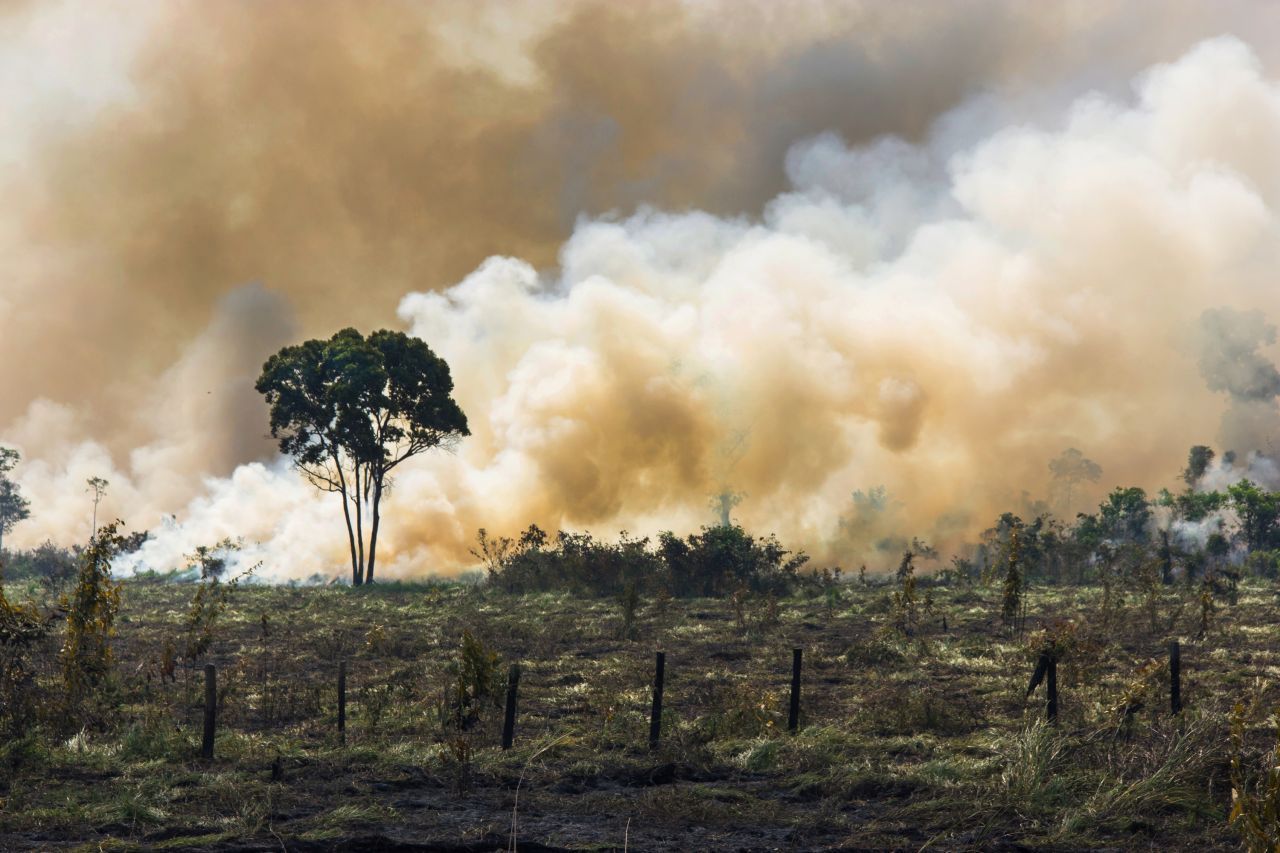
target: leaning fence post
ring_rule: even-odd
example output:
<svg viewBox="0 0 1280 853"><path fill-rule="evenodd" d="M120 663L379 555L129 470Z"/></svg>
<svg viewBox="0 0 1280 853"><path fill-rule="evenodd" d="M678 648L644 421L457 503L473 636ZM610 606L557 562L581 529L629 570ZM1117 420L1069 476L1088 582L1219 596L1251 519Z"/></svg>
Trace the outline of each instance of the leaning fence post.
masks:
<svg viewBox="0 0 1280 853"><path fill-rule="evenodd" d="M508 684L506 698L505 716L502 736L501 749L506 750L511 748L513 743L517 700L517 693L520 674L520 664L512 664L509 670Z"/></svg>
<svg viewBox="0 0 1280 853"><path fill-rule="evenodd" d="M346 742L345 732L346 716L346 672L347 662L343 660L339 662L338 675L338 709L337 726L339 737L339 741L343 746Z"/></svg>
<svg viewBox="0 0 1280 853"><path fill-rule="evenodd" d="M795 733L798 729L800 705L801 673L802 663L802 648L794 648L793 653L793 658L788 727L789 731Z"/></svg>
<svg viewBox="0 0 1280 853"><path fill-rule="evenodd" d="M216 685L216 669L213 663L205 665L205 688L204 723L201 753L203 759L210 762L213 758L216 721L216 704L217 700Z"/></svg>
<svg viewBox="0 0 1280 853"><path fill-rule="evenodd" d="M665 667L665 653L660 651L656 653L656 662L649 739L649 746L651 750L657 748L660 736Z"/></svg>
<svg viewBox="0 0 1280 853"><path fill-rule="evenodd" d="M1049 724L1056 724L1058 715L1058 695L1056 671L1057 660L1055 655L1050 655L1047 671L1047 702L1046 707Z"/></svg>
<svg viewBox="0 0 1280 853"><path fill-rule="evenodd" d="M1178 715L1182 709L1180 674L1180 644L1178 640L1172 640L1169 645L1170 687L1170 698L1171 714Z"/></svg>
<svg viewBox="0 0 1280 853"><path fill-rule="evenodd" d="M1026 697L1029 698L1042 681L1047 680L1046 690L1047 694L1046 709L1049 722L1053 724L1057 722L1058 708L1058 698L1056 668L1057 661L1054 653L1048 650L1041 652L1036 666L1026 691Z"/></svg>

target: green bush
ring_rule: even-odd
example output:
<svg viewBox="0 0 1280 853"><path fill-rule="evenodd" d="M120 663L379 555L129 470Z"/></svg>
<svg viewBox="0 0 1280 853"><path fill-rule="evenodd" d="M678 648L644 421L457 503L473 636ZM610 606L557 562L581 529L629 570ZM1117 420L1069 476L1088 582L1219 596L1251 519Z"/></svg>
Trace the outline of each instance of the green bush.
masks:
<svg viewBox="0 0 1280 853"><path fill-rule="evenodd" d="M33 605L12 604L7 598L0 579L0 736L24 732L35 716L39 701L32 657L37 647L49 633L51 626L50 620Z"/></svg>
<svg viewBox="0 0 1280 853"><path fill-rule="evenodd" d="M74 588L62 598L61 606L66 612L65 634L60 659L69 705L76 706L89 693L103 684L110 674L113 664L113 653L110 641L116 616L120 606L120 584L112 580L110 565L112 558L121 551L124 540L118 533L120 521L99 528L89 547L82 552L80 565Z"/></svg>
<svg viewBox="0 0 1280 853"><path fill-rule="evenodd" d="M616 543L604 542L587 533L559 532L552 541L542 529L532 525L516 539L492 539L481 529L473 555L485 563L491 585L508 592L567 591L582 595L619 597L633 587L638 594L668 593L680 597L726 597L744 588L757 593L785 595L795 587L799 569L809 560L803 553L793 554L781 546L775 537L754 538L737 525L710 527L683 539L670 532L663 533L655 546L648 538L633 539L624 532Z"/></svg>
<svg viewBox="0 0 1280 853"><path fill-rule="evenodd" d="M1280 549L1274 550L1259 550L1248 554L1245 560L1245 569L1249 575L1273 580L1280 576Z"/></svg>
<svg viewBox="0 0 1280 853"><path fill-rule="evenodd" d="M500 656L472 634L469 630L464 630L457 659L448 665L447 672L449 680L444 700L440 707L440 718L446 728L460 732L469 730L479 722L482 710L487 707L496 708L500 706L505 681Z"/></svg>
<svg viewBox="0 0 1280 853"><path fill-rule="evenodd" d="M478 538L480 551L472 551L486 561L490 582L499 588L512 593L563 590L585 595L619 596L632 586L638 591L653 589L661 570L661 561L651 549L648 539L631 539L624 533L616 544L595 539L590 533L559 532L553 541L549 541L546 533L532 524L517 540L489 540L482 529Z"/></svg>
<svg viewBox="0 0 1280 853"><path fill-rule="evenodd" d="M27 551L4 551L3 556L6 576L14 580L37 579L48 584L56 586L71 580L76 575L78 564L77 554L74 550L60 547L47 540L44 544Z"/></svg>
<svg viewBox="0 0 1280 853"><path fill-rule="evenodd" d="M782 547L774 536L755 539L738 525L709 527L682 540L668 531L661 535L659 549L672 594L678 596L724 597L744 587L751 591L760 593L787 594L795 584L799 570L809 559L803 552L793 555Z"/></svg>

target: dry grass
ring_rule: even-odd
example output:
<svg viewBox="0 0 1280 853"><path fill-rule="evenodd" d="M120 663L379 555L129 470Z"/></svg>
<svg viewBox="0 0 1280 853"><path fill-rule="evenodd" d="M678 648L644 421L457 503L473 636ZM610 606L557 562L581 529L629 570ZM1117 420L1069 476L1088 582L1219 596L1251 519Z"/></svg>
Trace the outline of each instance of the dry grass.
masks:
<svg viewBox="0 0 1280 853"><path fill-rule="evenodd" d="M209 654L218 667L222 706L216 761L207 769L196 762L202 683L180 666L173 684L156 675L163 644L180 630L190 586L126 583L115 644L116 678L102 702L106 712L81 731L59 731L51 719L38 731L0 746L0 848L77 846L238 849L237 845L296 843L339 849L354 839L416 840L508 848L515 814L520 842L579 849L667 850L672 837L704 849L990 849L1013 845L1055 848L1236 849L1226 821L1230 803L1228 709L1240 698L1258 710L1280 702L1275 590L1250 584L1203 642L1192 642L1194 607L1172 629L1183 638L1185 715L1169 719L1158 661L1168 637L1152 635L1151 603L1135 596L1102 627L1091 622L1101 592L1089 589L1030 590L1028 638L1052 619L1073 618L1080 655L1061 664L1061 725L1044 725L1040 696L1022 699L1036 650L1001 634L999 590L932 588L933 607L912 637L895 633L885 588L852 586L778 601L776 619L738 621L730 601L641 601L628 635L617 602L547 594L512 597L460 584L373 588L244 588L234 593ZM462 733L442 723L441 705L464 630L523 668L516 747L498 750L501 710L489 708ZM668 673L662 745L654 754L645 749L653 648L666 649ZM785 734L790 648L805 647L803 731ZM336 661L349 659L347 745L336 738ZM1243 748L1262 756L1275 741L1260 712L1242 735ZM1128 716L1117 710L1136 694L1144 704ZM1176 614L1180 592L1154 605Z"/></svg>

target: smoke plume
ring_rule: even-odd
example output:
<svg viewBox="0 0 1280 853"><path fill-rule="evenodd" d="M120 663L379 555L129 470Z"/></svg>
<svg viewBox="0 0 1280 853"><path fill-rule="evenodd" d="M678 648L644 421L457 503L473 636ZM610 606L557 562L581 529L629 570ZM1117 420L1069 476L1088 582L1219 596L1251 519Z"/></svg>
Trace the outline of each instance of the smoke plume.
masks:
<svg viewBox="0 0 1280 853"><path fill-rule="evenodd" d="M1200 318L1200 370L1210 389L1228 393L1229 405L1223 416L1222 440L1227 450L1250 451L1274 451L1277 431L1280 427L1280 409L1275 401L1280 394L1280 370L1258 350L1276 343L1276 327L1267 321L1261 311L1239 311L1229 308L1208 309Z"/></svg>
<svg viewBox="0 0 1280 853"><path fill-rule="evenodd" d="M405 326L449 360L474 437L401 473L387 507L388 575L458 569L477 527L508 533L529 523L647 532L710 523L713 494L743 494L735 519L848 565L874 544L849 540L850 494L884 485L906 533L948 544L972 535L1029 489L1048 490L1047 462L1069 446L1098 461L1110 482L1160 486L1188 447L1214 431L1222 401L1200 383L1185 341L1209 307L1265 308L1272 293L1280 183L1280 93L1270 75L1279 47L1262 4L1075 4L1054 8L1008 2L902 8L879 3L743 4L529 4L515 17L490 4L227 4L149 5L131 29L104 25L110 50L84 54L96 82L86 103L60 101L62 66L36 64L49 97L18 102L21 124L0 151L11 214L0 226L0 245L13 263L0 292L0 442L19 446L34 518L14 530L13 544L84 538L87 476L111 481L102 511L158 532L139 558L164 569L194 545L242 535L270 578L336 573L344 542L332 499L309 490L263 440L265 418L250 386L263 358L283 343L348 327ZM71 6L24 4L1 14L12 63L61 47Z"/></svg>

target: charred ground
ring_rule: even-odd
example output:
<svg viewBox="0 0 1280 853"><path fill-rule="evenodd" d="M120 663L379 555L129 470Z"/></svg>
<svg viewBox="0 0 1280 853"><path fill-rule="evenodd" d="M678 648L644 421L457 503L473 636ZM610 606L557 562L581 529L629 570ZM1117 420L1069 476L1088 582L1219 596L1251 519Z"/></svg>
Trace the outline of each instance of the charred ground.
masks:
<svg viewBox="0 0 1280 853"><path fill-rule="evenodd" d="M203 658L219 666L220 726L212 765L198 760L202 673L179 664L167 678L165 646L188 625L193 585L140 579L124 583L114 644L115 674L83 729L67 738L47 722L4 743L0 844L7 849L380 850L509 850L514 816L519 849L622 850L1026 849L1236 849L1241 838L1228 827L1234 754L1251 779L1275 741L1263 715L1279 697L1267 679L1278 665L1276 591L1269 581L1247 580L1234 604L1219 602L1203 640L1197 589L1177 585L1147 594L1098 588L1040 587L1027 591L1025 630L1003 628L999 585L919 581L917 619L903 631L898 584L808 582L790 596L640 600L629 626L619 600L546 593L513 595L482 584L380 585L366 589L241 587L230 592ZM1041 696L1024 697L1036 654L1048 641L1059 644L1061 723L1046 727ZM515 749L498 749L502 712L494 692L510 661L523 665ZM659 749L646 749L654 649L667 653L666 710ZM1168 714L1165 642L1183 639L1183 715ZM792 647L805 648L801 731L785 732ZM347 744L339 745L335 730L337 661L349 660ZM37 654L37 681L56 679L57 634ZM472 718L464 728L450 714L460 688ZM1232 706L1239 702L1244 746L1232 747Z"/></svg>

